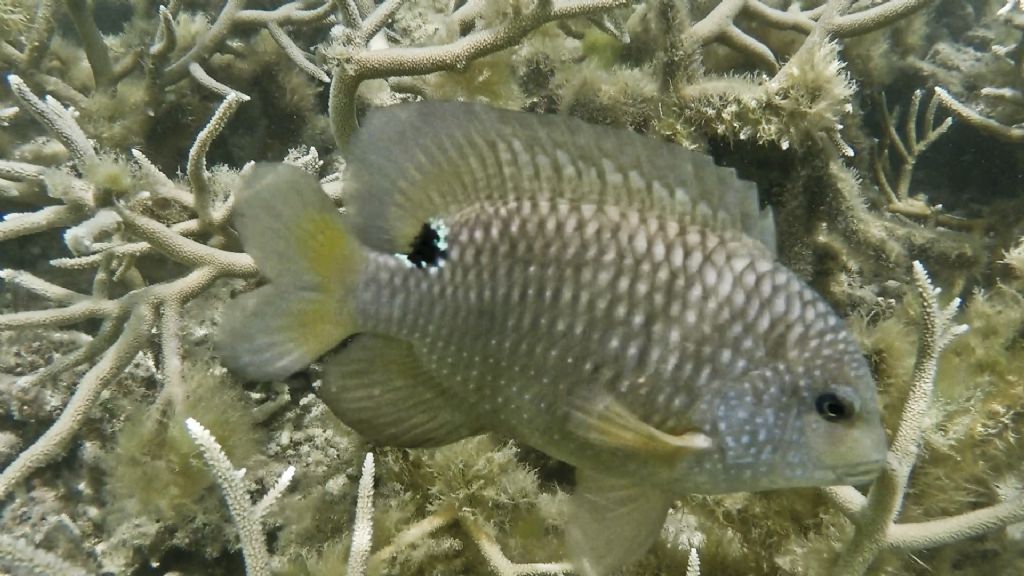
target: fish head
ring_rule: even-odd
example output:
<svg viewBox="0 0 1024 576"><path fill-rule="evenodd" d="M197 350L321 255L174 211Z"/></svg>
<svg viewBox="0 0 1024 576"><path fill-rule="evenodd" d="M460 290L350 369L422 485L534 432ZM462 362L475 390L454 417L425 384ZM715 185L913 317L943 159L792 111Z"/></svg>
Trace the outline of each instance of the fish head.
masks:
<svg viewBox="0 0 1024 576"><path fill-rule="evenodd" d="M865 360L858 354L843 354L841 361L829 360L828 355L816 357L809 363L778 363L751 371L734 385L724 386L715 408L715 433L712 437L716 452L708 457L719 461L712 487L713 492L753 491L800 487L862 484L871 481L884 464L887 449L874 384Z"/></svg>
<svg viewBox="0 0 1024 576"><path fill-rule="evenodd" d="M865 358L851 345L848 353L835 354L840 359L830 361L829 355L819 357L800 370L802 394L793 427L804 436L807 462L819 472L808 476L814 485L855 485L869 483L882 470L888 450L878 402L876 387Z"/></svg>

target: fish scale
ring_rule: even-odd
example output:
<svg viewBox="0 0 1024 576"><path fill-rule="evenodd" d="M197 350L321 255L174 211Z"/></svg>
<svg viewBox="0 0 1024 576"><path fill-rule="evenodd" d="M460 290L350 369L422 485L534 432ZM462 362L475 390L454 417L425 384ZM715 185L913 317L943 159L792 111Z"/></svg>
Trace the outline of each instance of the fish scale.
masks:
<svg viewBox="0 0 1024 576"><path fill-rule="evenodd" d="M863 482L880 469L886 450L871 373L848 329L822 298L774 258L775 233L770 211L760 209L755 187L703 155L632 133L570 120L456 104L400 105L368 114L346 157L344 216L335 209L314 178L294 167L259 164L248 172L235 201L234 226L268 283L228 303L216 345L225 364L244 378L282 378L322 356L324 371L318 394L337 417L374 443L410 447L437 446L486 431L508 436L576 466L577 476L566 528L566 545L580 575L602 576L632 559L656 538L671 500L681 495Z"/></svg>

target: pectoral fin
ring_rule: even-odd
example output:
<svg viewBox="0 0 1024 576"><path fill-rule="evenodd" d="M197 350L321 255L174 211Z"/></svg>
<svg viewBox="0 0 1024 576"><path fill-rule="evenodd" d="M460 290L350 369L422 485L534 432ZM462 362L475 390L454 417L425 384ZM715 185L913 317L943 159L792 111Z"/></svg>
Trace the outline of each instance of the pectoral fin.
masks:
<svg viewBox="0 0 1024 576"><path fill-rule="evenodd" d="M664 523L672 499L666 494L632 480L610 477L578 469L576 490L570 500L566 537L570 556L580 576L605 576L642 556L656 540Z"/></svg>
<svg viewBox="0 0 1024 576"><path fill-rule="evenodd" d="M481 433L483 429L458 409L463 404L437 382L436 378L419 360L412 346L404 340L373 334L360 334L325 360L323 382L317 394L340 420L373 442L386 445L405 447L439 446Z"/></svg>
<svg viewBox="0 0 1024 576"><path fill-rule="evenodd" d="M692 431L679 434L671 434L660 430L642 421L620 402L609 395L602 395L595 401L582 401L575 404L570 419L570 429L593 442L609 447L655 456L670 456L684 455L690 452L709 448L713 442L708 436L698 431Z"/></svg>

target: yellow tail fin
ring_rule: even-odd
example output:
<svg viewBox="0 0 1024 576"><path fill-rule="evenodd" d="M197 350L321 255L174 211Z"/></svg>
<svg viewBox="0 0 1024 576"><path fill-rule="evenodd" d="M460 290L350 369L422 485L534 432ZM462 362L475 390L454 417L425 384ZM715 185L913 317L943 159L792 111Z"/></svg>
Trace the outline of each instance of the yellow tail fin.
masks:
<svg viewBox="0 0 1024 576"><path fill-rule="evenodd" d="M216 341L217 350L226 366L242 377L261 380L282 378L306 366L355 331L352 307L353 297L364 258L362 249L347 229L346 223L313 176L296 167L283 164L258 164L244 177L235 201L233 222L245 249L252 257L269 283L228 303L225 307Z"/></svg>

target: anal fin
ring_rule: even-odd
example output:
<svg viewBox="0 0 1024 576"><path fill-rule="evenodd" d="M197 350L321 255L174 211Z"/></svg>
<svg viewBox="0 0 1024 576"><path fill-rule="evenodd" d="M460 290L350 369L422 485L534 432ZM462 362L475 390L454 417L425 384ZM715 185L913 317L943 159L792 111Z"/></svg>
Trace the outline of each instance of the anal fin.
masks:
<svg viewBox="0 0 1024 576"><path fill-rule="evenodd" d="M577 468L575 493L571 496L566 533L566 542L573 564L580 576L605 576L642 556L656 540L664 523L671 500L668 494L630 479L612 477Z"/></svg>
<svg viewBox="0 0 1024 576"><path fill-rule="evenodd" d="M420 447L444 445L482 432L482 427L457 410L462 403L438 383L436 378L419 360L411 344L403 340L375 334L359 334L341 348L329 355L324 364L324 377L318 395L340 420L374 443L403 447Z"/></svg>

